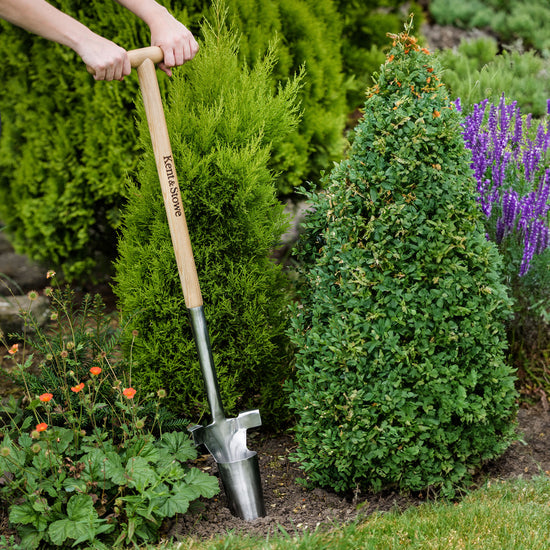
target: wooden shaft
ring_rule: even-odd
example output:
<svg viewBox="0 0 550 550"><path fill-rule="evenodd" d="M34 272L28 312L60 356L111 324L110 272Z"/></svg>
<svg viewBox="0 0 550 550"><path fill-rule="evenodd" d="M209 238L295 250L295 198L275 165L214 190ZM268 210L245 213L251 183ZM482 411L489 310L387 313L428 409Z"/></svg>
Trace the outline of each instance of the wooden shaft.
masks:
<svg viewBox="0 0 550 550"><path fill-rule="evenodd" d="M203 302L184 211L174 162L154 63L152 59L146 56L138 66L137 70L156 163L178 269L186 306L189 309L202 306ZM150 50L150 47L142 50Z"/></svg>

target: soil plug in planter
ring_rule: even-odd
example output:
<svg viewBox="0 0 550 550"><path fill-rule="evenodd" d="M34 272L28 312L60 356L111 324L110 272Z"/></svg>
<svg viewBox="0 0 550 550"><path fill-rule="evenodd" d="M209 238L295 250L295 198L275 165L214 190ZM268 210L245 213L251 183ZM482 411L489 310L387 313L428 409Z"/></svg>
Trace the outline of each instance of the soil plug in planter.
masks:
<svg viewBox="0 0 550 550"><path fill-rule="evenodd" d="M242 413L236 418L226 418L220 395L203 307L203 302L184 211L181 201L179 187L154 63L162 62L163 54L159 47L151 47L128 52L131 64L137 70L155 158L184 298L192 327L213 421L209 426L193 426L191 430L196 445L203 444L216 460L230 508L233 514L246 520L252 520L265 515L265 510L257 454L246 447L246 429L261 426L260 412L256 409Z"/></svg>

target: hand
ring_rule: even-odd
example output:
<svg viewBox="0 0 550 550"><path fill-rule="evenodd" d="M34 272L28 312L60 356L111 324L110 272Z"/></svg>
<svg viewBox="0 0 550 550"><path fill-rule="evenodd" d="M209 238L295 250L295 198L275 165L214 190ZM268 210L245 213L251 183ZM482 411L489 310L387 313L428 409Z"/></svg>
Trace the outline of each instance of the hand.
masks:
<svg viewBox="0 0 550 550"><path fill-rule="evenodd" d="M165 12L162 17L158 17L150 24L151 38L151 45L158 46L163 50L164 56L164 61L159 66L168 76L172 76L171 67L179 66L188 61L192 60L198 51L199 46L192 34L183 24L178 21L169 13Z"/></svg>
<svg viewBox="0 0 550 550"><path fill-rule="evenodd" d="M112 42L95 34L80 42L77 49L77 52L93 74L96 80L121 80L131 72L131 67L129 59L125 50Z"/></svg>

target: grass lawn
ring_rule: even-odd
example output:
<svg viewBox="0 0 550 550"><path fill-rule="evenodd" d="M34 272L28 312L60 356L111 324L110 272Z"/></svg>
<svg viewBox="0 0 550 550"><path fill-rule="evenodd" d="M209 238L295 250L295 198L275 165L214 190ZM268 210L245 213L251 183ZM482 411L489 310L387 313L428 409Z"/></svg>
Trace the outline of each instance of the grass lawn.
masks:
<svg viewBox="0 0 550 550"><path fill-rule="evenodd" d="M543 475L530 481L519 480L504 482L490 482L484 488L472 492L457 503L432 503L409 509L402 513L396 512L371 515L363 521L344 526L294 537L283 532L264 540L231 534L205 543L187 539L181 542L161 545L155 548L166 550L348 550L352 549L377 550L407 549L438 550L472 549L493 550L546 550L550 548L550 476Z"/></svg>

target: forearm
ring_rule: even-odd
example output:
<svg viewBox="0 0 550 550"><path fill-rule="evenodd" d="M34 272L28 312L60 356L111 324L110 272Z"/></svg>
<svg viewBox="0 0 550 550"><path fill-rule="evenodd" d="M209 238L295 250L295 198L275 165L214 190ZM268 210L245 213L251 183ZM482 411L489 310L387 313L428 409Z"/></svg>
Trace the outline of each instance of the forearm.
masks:
<svg viewBox="0 0 550 550"><path fill-rule="evenodd" d="M116 0L116 2L133 13L149 26L150 26L160 17L164 17L170 14L164 6L159 4L154 0Z"/></svg>
<svg viewBox="0 0 550 550"><path fill-rule="evenodd" d="M44 0L0 0L0 18L7 20L13 24L42 37L62 44L76 50L82 41L90 38L93 33L85 26L73 18L60 11Z"/></svg>

